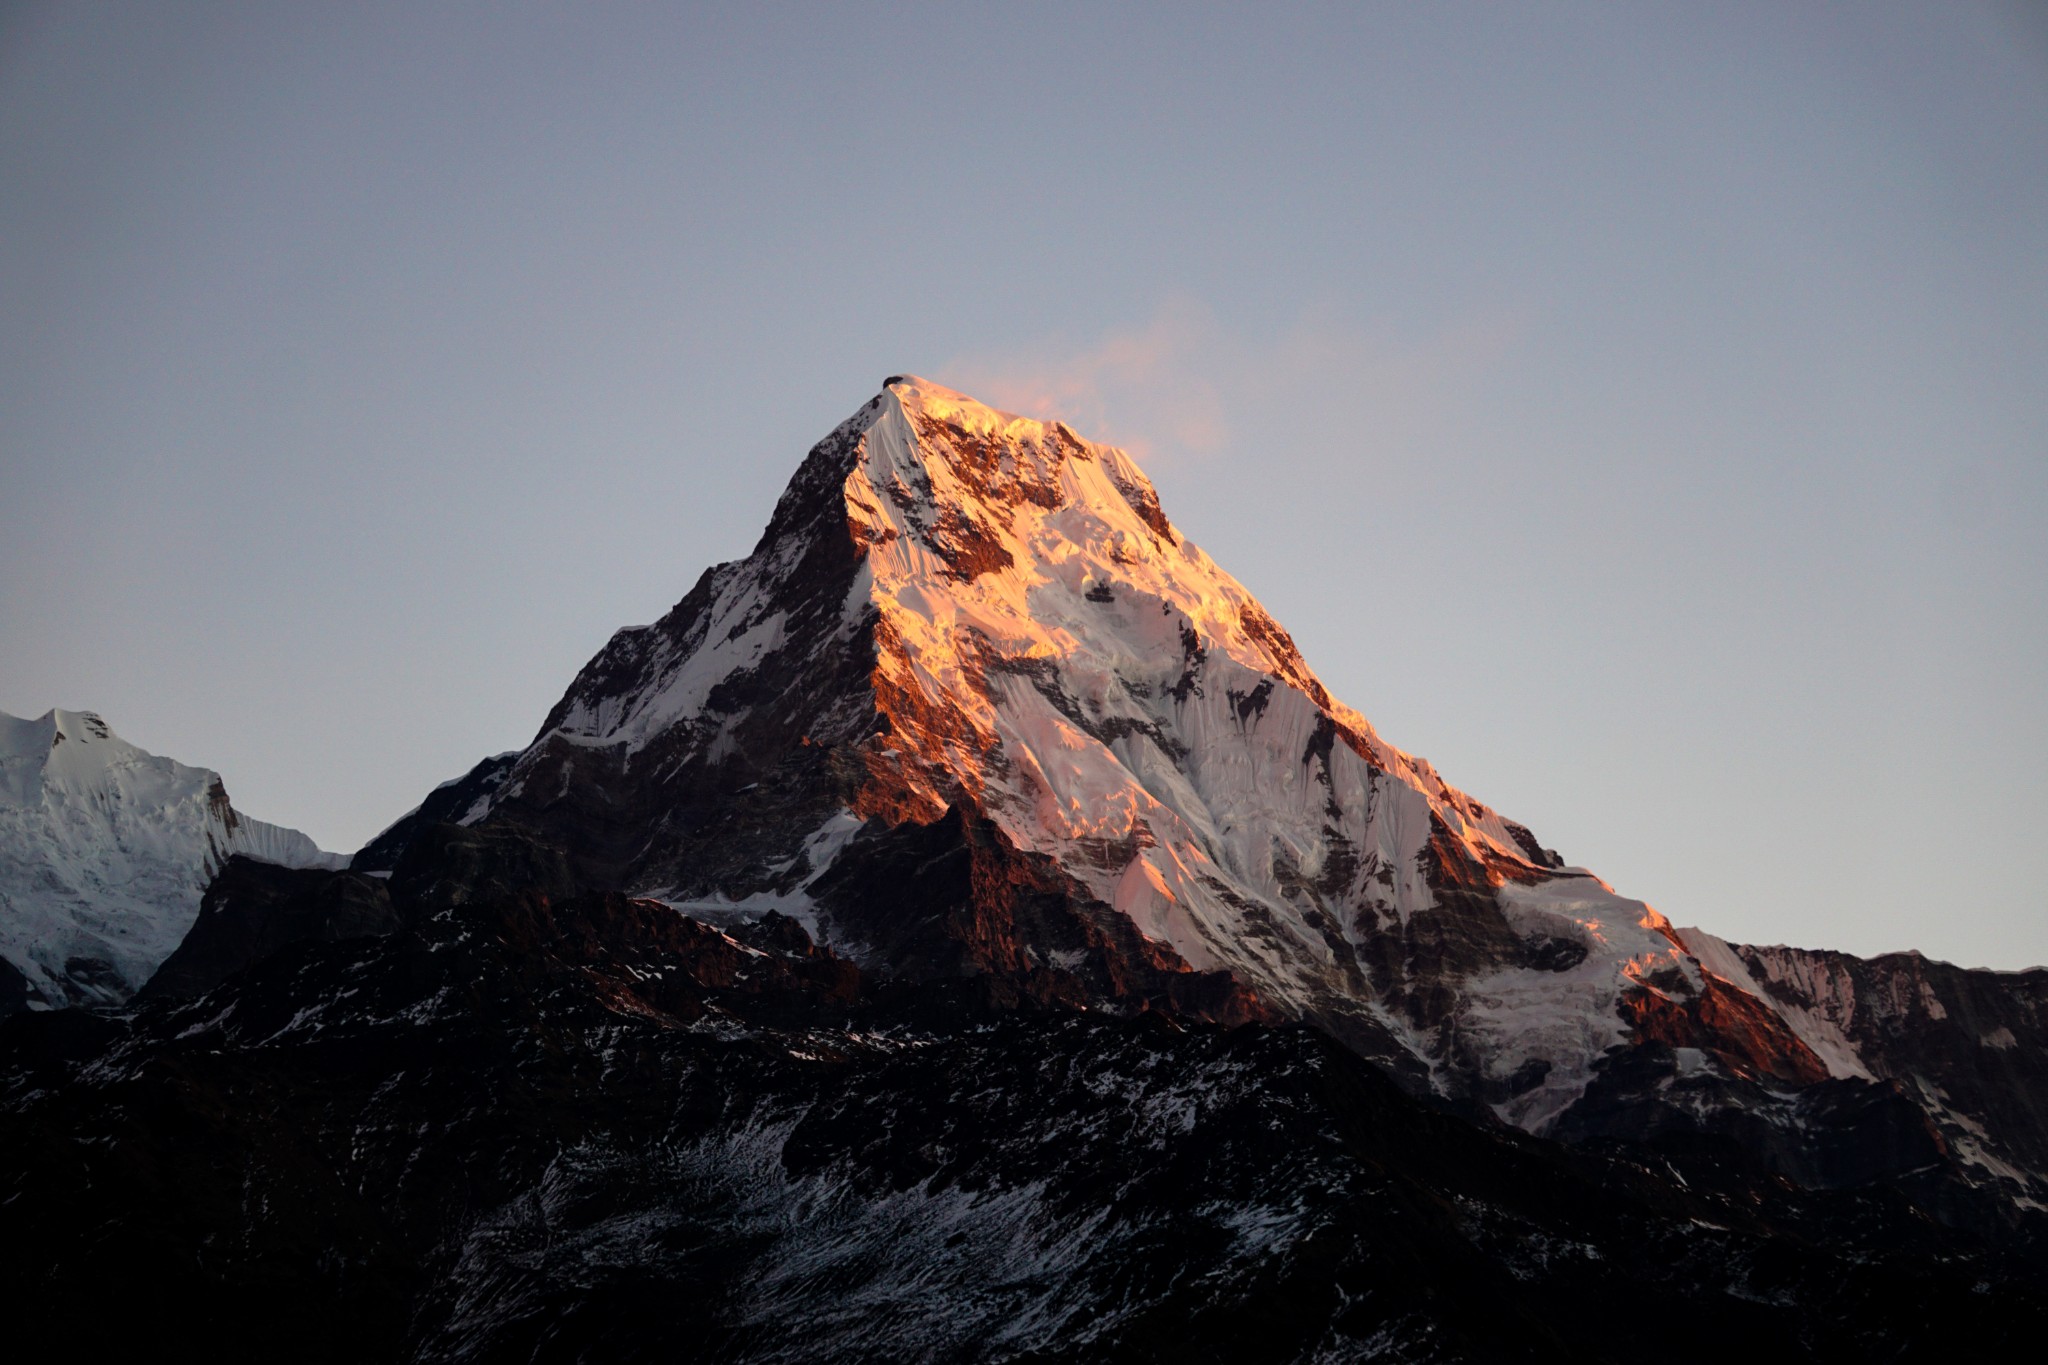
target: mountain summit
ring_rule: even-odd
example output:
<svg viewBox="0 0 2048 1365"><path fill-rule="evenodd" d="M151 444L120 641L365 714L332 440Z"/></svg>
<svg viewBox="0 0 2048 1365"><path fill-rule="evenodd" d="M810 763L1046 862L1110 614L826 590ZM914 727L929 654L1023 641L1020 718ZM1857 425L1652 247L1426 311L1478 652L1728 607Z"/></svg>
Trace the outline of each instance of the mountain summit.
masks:
<svg viewBox="0 0 2048 1365"><path fill-rule="evenodd" d="M750 557L711 568L660 622L620 631L581 672L525 751L487 761L357 855L358 870L388 869L432 822L519 830L564 849L580 884L664 900L704 919L784 912L869 970L958 980L1014 1002L1317 1023L1414 1090L1533 1131L1578 1136L1733 1122L1790 1168L1822 1181L1949 1154L2007 1192L2043 1190L2041 1124L1998 1120L1996 1090L2016 1079L2037 1094L2048 973L2008 979L1880 959L1862 990L1793 950L1743 950L1669 922L1544 848L1529 830L1448 784L1328 693L1285 632L1247 590L1176 529L1131 457L1053 422L1003 413L922 378L897 376L808 454ZM1950 1014L1972 991L2007 1003Z"/></svg>

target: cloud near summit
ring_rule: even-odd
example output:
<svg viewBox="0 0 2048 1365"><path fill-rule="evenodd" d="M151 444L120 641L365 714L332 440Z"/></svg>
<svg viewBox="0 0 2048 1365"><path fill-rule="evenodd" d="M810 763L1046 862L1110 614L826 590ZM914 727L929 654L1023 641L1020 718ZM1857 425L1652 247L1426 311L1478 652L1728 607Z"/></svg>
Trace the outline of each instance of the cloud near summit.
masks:
<svg viewBox="0 0 2048 1365"><path fill-rule="evenodd" d="M1203 463L1249 453L1269 457L1309 441L1319 457L1355 455L1380 460L1422 453L1440 455L1463 444L1462 402L1514 349L1528 328L1518 313L1445 322L1424 335L1402 337L1389 325L1366 326L1305 309L1291 325L1263 336L1227 326L1206 302L1175 294L1140 323L1110 329L1089 343L1054 337L1004 350L960 356L938 368L937 379L999 408L1032 416L1061 418L1088 437L1125 447L1151 469ZM1298 415L1331 409L1322 401L1333 390L1348 398L1342 430L1295 430Z"/></svg>
<svg viewBox="0 0 2048 1365"><path fill-rule="evenodd" d="M1027 415L1058 417L1091 438L1123 446L1143 461L1169 461L1177 457L1213 455L1225 449L1230 433L1213 370L1226 336L1210 308L1182 295L1168 300L1143 325L1113 329L1079 351L1054 340L998 353L960 358L943 368L944 381L999 408Z"/></svg>

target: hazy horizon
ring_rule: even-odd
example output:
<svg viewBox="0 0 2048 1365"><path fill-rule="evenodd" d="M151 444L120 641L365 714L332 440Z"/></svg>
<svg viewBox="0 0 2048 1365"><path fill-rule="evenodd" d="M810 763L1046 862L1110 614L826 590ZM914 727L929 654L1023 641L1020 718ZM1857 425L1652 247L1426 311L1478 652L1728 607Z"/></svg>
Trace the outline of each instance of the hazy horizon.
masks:
<svg viewBox="0 0 2048 1365"><path fill-rule="evenodd" d="M14 4L0 22L0 711L97 710L132 743L222 773L238 808L348 850L486 754L519 747L613 629L656 619L713 563L746 554L803 453L894 373L912 372L1133 450L1178 526L1263 600L1325 682L1385 735L1626 893L1726 937L2015 968L2048 961L2048 720L2048 21L2027 5L1645 8L1504 6L959 10L892 7L147 7Z"/></svg>

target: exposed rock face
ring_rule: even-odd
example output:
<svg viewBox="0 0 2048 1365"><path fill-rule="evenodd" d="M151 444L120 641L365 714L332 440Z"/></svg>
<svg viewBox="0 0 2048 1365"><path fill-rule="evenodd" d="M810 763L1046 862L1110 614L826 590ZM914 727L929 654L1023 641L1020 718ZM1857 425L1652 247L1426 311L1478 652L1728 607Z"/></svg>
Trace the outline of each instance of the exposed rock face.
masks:
<svg viewBox="0 0 2048 1365"><path fill-rule="evenodd" d="M100 1350L226 1359L898 1361L1630 1361L1646 1349L1669 1361L1945 1359L1962 1340L1990 1358L2019 1358L2048 1326L2039 1261L1941 1229L1888 1190L1802 1192L1732 1151L1679 1144L1576 1150L1426 1108L1315 1030L1173 1025L1163 1016L989 1009L963 979L875 982L776 914L726 932L621 895L474 897L478 885L453 872L420 878L448 903L396 899L405 927L383 938L289 945L195 1002L158 1002L117 1017L74 1011L18 1016L0 1028L0 1276L11 1287L10 1342L38 1357L89 1336Z"/></svg>
<svg viewBox="0 0 2048 1365"><path fill-rule="evenodd" d="M232 806L218 774L146 752L123 740L94 713L54 710L33 721L0 714L0 961L0 1014L11 1008L119 1003L133 993L177 947L198 916L202 894L212 876L236 854L286 866L338 866L346 859L322 852L301 832L251 819Z"/></svg>
<svg viewBox="0 0 2048 1365"><path fill-rule="evenodd" d="M1000 413L926 381L899 377L809 453L749 558L711 569L662 621L620 632L579 675L526 751L478 768L446 803L470 829L518 828L562 850L574 885L659 898L721 922L776 908L874 971L973 980L992 998L1316 1023L1423 1094L1527 1129L1588 1138L1671 1130L1734 1134L1803 1179L1900 1178L1928 1162L2007 1201L2048 1200L2039 1078L2023 1102L1994 1101L1991 1083L1923 1086L1862 1053L1871 1037L1819 1037L1782 987L1701 947L1380 737L1316 679L1282 626L1167 519L1150 484L1126 455L1055 424ZM2032 1037L2025 995L1993 982L1974 997L1979 1037ZM393 866L408 837L401 825L375 855Z"/></svg>
<svg viewBox="0 0 2048 1365"><path fill-rule="evenodd" d="M862 956L888 963L896 973L920 980L964 978L985 984L993 1001L1079 1007L1105 1003L1129 1012L1157 1009L1173 1015L1233 1024L1280 1018L1227 971L1194 972L1171 949L1146 938L1109 905L1079 898L1052 858L1015 849L992 822L968 817L955 807L930 824L907 822L854 844L810 885L821 914Z"/></svg>
<svg viewBox="0 0 2048 1365"><path fill-rule="evenodd" d="M384 882L362 875L319 868L288 868L236 855L213 879L203 898L199 915L188 935L137 994L144 999L180 999L200 996L234 975L292 943L325 942L387 934L400 925Z"/></svg>
<svg viewBox="0 0 2048 1365"><path fill-rule="evenodd" d="M1682 935L1700 958L1764 1000L1840 1074L1872 1080L1898 1091L1926 1113L1950 1152L1983 1183L2041 1200L2040 1173L2048 1170L2048 969L2002 972L1963 969L1912 953L1890 954L1867 960L1837 952L1728 944L1702 931L1687 928Z"/></svg>

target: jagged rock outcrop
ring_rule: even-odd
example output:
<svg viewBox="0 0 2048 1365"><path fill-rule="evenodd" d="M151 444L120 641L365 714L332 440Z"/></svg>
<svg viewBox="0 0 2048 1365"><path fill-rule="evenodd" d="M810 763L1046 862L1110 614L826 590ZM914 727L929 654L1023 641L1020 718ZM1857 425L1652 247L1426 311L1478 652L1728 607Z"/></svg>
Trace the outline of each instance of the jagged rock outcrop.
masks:
<svg viewBox="0 0 2048 1365"><path fill-rule="evenodd" d="M2039 1173L2048 1169L2048 968L2009 972L1962 968L1911 952L1867 959L1840 952L1730 944L1698 929L1685 929L1681 936L1705 964L1766 1001L1817 1054L1828 1058L1832 1073L1895 1089L1926 1114L1952 1158L1971 1170L1977 1182L2036 1206L2044 1203Z"/></svg>
<svg viewBox="0 0 2048 1365"><path fill-rule="evenodd" d="M484 759L468 772L437 787L415 809L401 817L354 854L348 864L350 870L365 873L388 873L394 870L402 853L424 830L436 825L465 825L482 814L519 753L515 751Z"/></svg>

